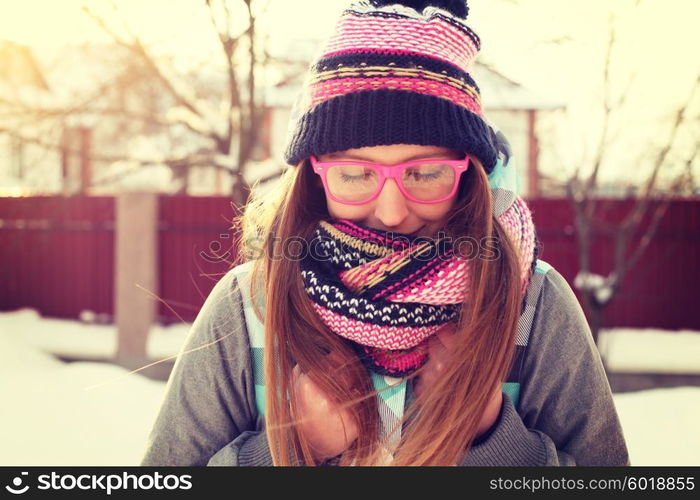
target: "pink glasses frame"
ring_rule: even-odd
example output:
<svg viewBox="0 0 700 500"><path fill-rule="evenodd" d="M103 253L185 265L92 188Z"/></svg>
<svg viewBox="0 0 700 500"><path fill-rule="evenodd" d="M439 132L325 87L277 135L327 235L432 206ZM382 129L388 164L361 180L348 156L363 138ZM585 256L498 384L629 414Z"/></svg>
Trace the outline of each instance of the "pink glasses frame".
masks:
<svg viewBox="0 0 700 500"><path fill-rule="evenodd" d="M408 199L414 202L424 204L433 204L442 202L454 197L460 182L461 176L468 168L470 164L470 156L465 154L465 158L458 160L449 160L437 158L422 159L391 165L385 165L363 161L343 161L321 162L313 155L310 159L313 171L321 177L325 191L330 198L339 203L351 205L359 205L367 203L377 198L381 192L388 177L394 179L402 194ZM455 181L451 192L444 197L434 200L420 200L409 194L403 187L400 176L405 168L426 163L439 163L452 167L455 175ZM339 199L332 194L327 184L327 173L329 168L337 165L360 165L373 168L378 171L380 176L378 189L369 199L357 202L352 202Z"/></svg>

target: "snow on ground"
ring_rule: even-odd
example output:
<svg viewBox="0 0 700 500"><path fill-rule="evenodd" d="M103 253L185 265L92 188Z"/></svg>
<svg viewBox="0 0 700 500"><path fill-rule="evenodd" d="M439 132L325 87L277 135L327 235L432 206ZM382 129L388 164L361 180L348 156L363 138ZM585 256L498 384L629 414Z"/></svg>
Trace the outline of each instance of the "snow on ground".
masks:
<svg viewBox="0 0 700 500"><path fill-rule="evenodd" d="M147 437L164 393L165 383L151 380L111 364L90 362L62 363L49 352L72 357L109 357L116 350L116 330L114 326L88 325L75 321L41 318L34 310L23 310L0 314L0 391L3 401L0 411L0 465L44 465L51 466L92 465L138 465ZM615 394L615 401L621 420L633 465L700 465L700 387L681 387ZM676 333L647 330L618 329L602 333L602 345L611 365L623 371L651 371L700 373L700 334L691 332ZM176 354L190 325L184 324L166 328L153 327L148 345L150 357L159 359Z"/></svg>
<svg viewBox="0 0 700 500"><path fill-rule="evenodd" d="M4 403L0 406L0 465L138 465L151 426L163 397L165 385L111 364L94 362L63 363L48 352L54 352L69 356L102 357L112 356L116 348L116 330L114 326L86 325L73 321L40 318L35 311L25 309L17 312L0 314L0 394ZM148 351L153 358L159 359L177 353L189 325L179 325L175 327L153 328Z"/></svg>
<svg viewBox="0 0 700 500"><path fill-rule="evenodd" d="M642 465L695 466L700 465L700 393L700 387L678 387L614 394L617 411L620 417L632 465Z"/></svg>
<svg viewBox="0 0 700 500"><path fill-rule="evenodd" d="M33 309L22 309L14 312L0 313L0 332L15 333L21 338L23 343L43 351L66 357L99 358L111 358L117 350L117 332L115 326L85 323L78 321L50 318L43 318ZM189 324L180 324L167 327L155 326L151 329L147 346L147 350L150 357L159 359L177 354L179 349L190 326Z"/></svg>
<svg viewBox="0 0 700 500"><path fill-rule="evenodd" d="M616 328L609 330L602 330L599 339L599 349L607 361L607 365L609 369L616 372L640 373L659 373L700 374L700 332L685 330L667 331L649 328L645 329Z"/></svg>

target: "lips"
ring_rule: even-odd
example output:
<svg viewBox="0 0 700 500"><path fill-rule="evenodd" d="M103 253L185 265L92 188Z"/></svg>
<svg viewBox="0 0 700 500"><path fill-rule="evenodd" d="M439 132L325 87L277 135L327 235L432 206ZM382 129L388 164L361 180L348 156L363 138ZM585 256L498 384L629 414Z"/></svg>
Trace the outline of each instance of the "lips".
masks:
<svg viewBox="0 0 700 500"><path fill-rule="evenodd" d="M410 237L411 236L417 236L420 231L426 226L424 225L423 225L415 231L411 233L408 233Z"/></svg>

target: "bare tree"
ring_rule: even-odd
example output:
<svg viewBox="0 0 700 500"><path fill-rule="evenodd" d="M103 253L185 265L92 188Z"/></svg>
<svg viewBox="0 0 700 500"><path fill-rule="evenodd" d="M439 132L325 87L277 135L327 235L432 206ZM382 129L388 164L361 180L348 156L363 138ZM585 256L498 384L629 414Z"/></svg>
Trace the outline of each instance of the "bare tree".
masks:
<svg viewBox="0 0 700 500"><path fill-rule="evenodd" d="M601 165L609 153L613 138L610 128L611 117L624 106L629 87L617 97L612 96L610 80L610 66L615 43L615 31L611 26L604 67L603 121L601 135L594 154L591 173L586 176L581 173L581 164L577 165L573 174L566 183L566 193L574 211L574 224L576 229L579 270L574 283L581 293L595 342L603 325L604 310L615 297L628 273L632 270L654 238L671 201L675 196L688 191L693 182L691 166L697 157L700 142L696 142L694 148L685 162L685 170L664 189L658 187L659 171L666 166L682 125L687 122L691 105L700 86L700 75L696 80L687 99L674 113L674 119L665 142L655 155L651 173L637 192L632 194L634 205L621 221L613 224L601 220L596 214L602 207L598 194L598 176ZM596 236L602 233L612 234L614 243L614 262L611 270L604 276L592 272L592 252ZM632 239L641 232L641 237L638 243Z"/></svg>
<svg viewBox="0 0 700 500"><path fill-rule="evenodd" d="M166 163L183 176L191 166L205 165L221 168L232 176L232 194L233 202L240 206L246 203L250 189L245 180L244 175L257 139L262 116L263 108L256 85L256 74L260 69L260 52L258 48L259 38L256 32L256 20L252 7L252 0L242 0L245 10L247 28L238 34L234 32L231 1L225 0L205 0L206 7L209 11L213 27L217 34L226 68L226 80L220 96L227 104L222 130L210 122L210 116L194 96L184 90L182 82L178 82L172 71L163 68L162 63L156 59L137 35L127 27L128 38L118 35L104 20L87 9L86 10L112 37L116 43L126 48L139 59L150 74L167 92L182 111L179 123L184 125L192 132L206 139L210 145L182 157L169 159ZM237 64L238 58L247 56L247 65ZM235 150L236 160L232 167L229 159Z"/></svg>
<svg viewBox="0 0 700 500"><path fill-rule="evenodd" d="M138 34L133 31L112 3L113 15L100 15L87 6L83 9L111 38L125 56L123 69L88 95L79 97L69 105L50 107L10 100L0 101L0 131L21 141L70 154L78 153L63 145L57 133L52 136L23 134L16 123L63 122L73 116L88 114L109 118L124 136L167 134L178 144L191 143L192 147L178 154L150 155L133 155L125 151L109 152L99 151L92 154L92 161L108 163L122 161L138 166L167 165L182 182L182 191L186 189L187 172L193 167L208 167L218 169L230 176L232 202L239 207L245 205L251 189L245 179L246 170L252 159L262 123L264 104L259 84L261 75L270 59L266 49L266 34L257 32L256 16L267 7L267 0L201 0L202 8L207 9L221 50L219 63L224 70L221 83L202 82L197 70L187 74L177 71L169 59L155 54ZM123 174L118 174L105 181L113 181ZM3 127L10 118L12 125Z"/></svg>

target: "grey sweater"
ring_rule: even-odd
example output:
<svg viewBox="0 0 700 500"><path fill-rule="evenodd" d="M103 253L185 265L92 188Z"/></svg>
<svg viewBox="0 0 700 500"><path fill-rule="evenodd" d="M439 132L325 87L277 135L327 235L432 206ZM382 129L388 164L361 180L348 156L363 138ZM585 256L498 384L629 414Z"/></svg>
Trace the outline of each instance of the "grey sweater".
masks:
<svg viewBox="0 0 700 500"><path fill-rule="evenodd" d="M467 453L462 466L534 466L581 465L620 466L629 465L628 453L608 381L582 309L569 285L554 268L547 272L539 298L523 366L519 410L504 392L501 413L495 424ZM162 405L150 433L141 466L272 466L263 418L257 415L250 350L241 297L236 278L230 270L214 287L194 322L168 381Z"/></svg>

